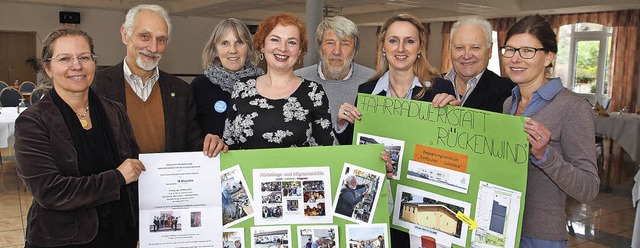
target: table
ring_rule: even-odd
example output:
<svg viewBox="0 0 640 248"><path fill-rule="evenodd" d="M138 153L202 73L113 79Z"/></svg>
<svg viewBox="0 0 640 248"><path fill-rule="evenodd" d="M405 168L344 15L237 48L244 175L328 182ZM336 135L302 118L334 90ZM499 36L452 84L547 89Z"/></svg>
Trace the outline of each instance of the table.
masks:
<svg viewBox="0 0 640 248"><path fill-rule="evenodd" d="M635 163L640 165L640 115L636 114L626 113L621 114L617 113L612 113L610 117L597 117L595 123L596 133L599 134L605 135L611 138L627 152ZM636 213L632 238L632 247L640 247L640 208L636 208ZM632 189L632 203L635 207L639 198L640 188L640 170L634 177L635 183Z"/></svg>
<svg viewBox="0 0 640 248"><path fill-rule="evenodd" d="M15 121L18 117L17 108L15 107L4 107L0 109L0 148L13 147L15 139L14 135L15 129Z"/></svg>

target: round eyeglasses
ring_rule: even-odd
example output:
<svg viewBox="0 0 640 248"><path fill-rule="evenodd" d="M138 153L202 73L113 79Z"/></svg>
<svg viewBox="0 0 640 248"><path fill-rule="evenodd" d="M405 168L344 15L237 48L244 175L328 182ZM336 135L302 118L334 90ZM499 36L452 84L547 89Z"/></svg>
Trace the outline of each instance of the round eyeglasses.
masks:
<svg viewBox="0 0 640 248"><path fill-rule="evenodd" d="M500 48L501 55L506 58L512 58L515 54L517 51L522 59L530 59L534 57L535 56L537 51L543 51L547 50L545 48L523 47L517 48L506 46Z"/></svg>

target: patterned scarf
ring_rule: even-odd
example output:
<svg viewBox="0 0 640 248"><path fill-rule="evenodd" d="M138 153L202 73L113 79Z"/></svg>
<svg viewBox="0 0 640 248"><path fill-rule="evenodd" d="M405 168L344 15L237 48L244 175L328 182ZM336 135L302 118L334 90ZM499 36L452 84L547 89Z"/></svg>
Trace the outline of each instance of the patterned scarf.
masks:
<svg viewBox="0 0 640 248"><path fill-rule="evenodd" d="M249 63L247 63L241 70L233 72L228 70L221 66L209 66L205 69L204 74L212 83L221 87L221 89L227 92L232 93L235 83L240 79L245 77L254 76L259 76L264 74L263 70Z"/></svg>

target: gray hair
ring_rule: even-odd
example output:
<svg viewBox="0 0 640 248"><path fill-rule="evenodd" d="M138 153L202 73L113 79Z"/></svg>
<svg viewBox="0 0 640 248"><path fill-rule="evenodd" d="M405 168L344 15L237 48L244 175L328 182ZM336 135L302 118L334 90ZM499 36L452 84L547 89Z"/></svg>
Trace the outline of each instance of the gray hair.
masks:
<svg viewBox="0 0 640 248"><path fill-rule="evenodd" d="M172 26L170 18L168 12L162 7L158 5L148 5L142 4L134 7L129 10L126 15L125 21L122 25L124 28L128 37L131 37L133 30L133 26L136 18L139 13L143 11L147 11L152 12L161 16L165 21L167 25L168 29L168 36L171 37Z"/></svg>
<svg viewBox="0 0 640 248"><path fill-rule="evenodd" d="M487 46L490 47L492 42L492 35L493 29L491 25L488 20L479 16L470 16L468 17L463 17L452 25L450 35L450 47L451 45L451 41L453 40L453 36L458 27L464 25L478 25L485 31L486 35L487 42Z"/></svg>
<svg viewBox="0 0 640 248"><path fill-rule="evenodd" d="M345 37L350 36L354 38L355 52L357 52L359 48L359 44L358 29L356 24L352 21L342 16L336 16L332 17L328 17L323 19L317 27L316 33L315 35L317 43L318 49L322 43L322 39L325 31L332 30L340 39L344 39Z"/></svg>
<svg viewBox="0 0 640 248"><path fill-rule="evenodd" d="M256 66L258 62L258 54L254 51L251 34L247 26L236 18L228 18L217 24L203 50L202 58L203 60L203 68L205 69L209 66L217 66L221 65L218 53L216 49L216 44L219 44L226 36L229 32L233 32L238 38L248 45L248 48L246 62L250 62L252 65Z"/></svg>

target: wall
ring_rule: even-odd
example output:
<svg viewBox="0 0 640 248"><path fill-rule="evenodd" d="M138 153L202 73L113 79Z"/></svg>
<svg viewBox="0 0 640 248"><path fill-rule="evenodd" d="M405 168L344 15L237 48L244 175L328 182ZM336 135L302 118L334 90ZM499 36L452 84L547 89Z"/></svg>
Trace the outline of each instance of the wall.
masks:
<svg viewBox="0 0 640 248"><path fill-rule="evenodd" d="M59 25L58 11L76 11L81 13L81 23L76 26L90 34L94 38L95 51L98 56L98 65L102 66L113 65L122 61L126 53L126 49L121 40L119 29L124 19L126 10L110 10L83 8L68 8L52 6L0 2L0 30L15 31L37 31L37 48L39 57L42 43L50 31ZM221 19L178 16L171 16L173 25L173 33L168 47L160 64L160 68L170 73L185 74L202 74L201 59L202 49L213 28Z"/></svg>

